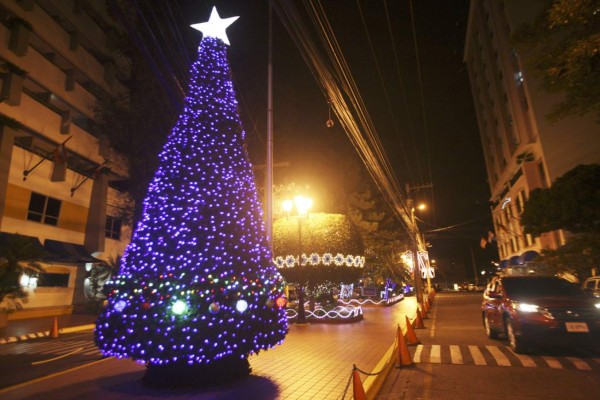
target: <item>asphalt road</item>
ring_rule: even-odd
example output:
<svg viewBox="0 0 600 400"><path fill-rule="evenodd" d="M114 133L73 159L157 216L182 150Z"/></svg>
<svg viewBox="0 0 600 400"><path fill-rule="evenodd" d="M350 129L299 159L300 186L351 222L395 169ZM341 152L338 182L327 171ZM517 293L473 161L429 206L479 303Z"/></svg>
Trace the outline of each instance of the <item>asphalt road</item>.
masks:
<svg viewBox="0 0 600 400"><path fill-rule="evenodd" d="M88 363L103 358L92 340L92 330L88 332L83 332L64 334L58 339L43 338L0 346L0 389L5 388L62 371L79 367Z"/></svg>
<svg viewBox="0 0 600 400"><path fill-rule="evenodd" d="M508 400L566 399L570 400L585 399L600 399L600 355L590 349L585 337L581 336L569 348L545 347L525 356L512 353L505 339L493 340L486 337L481 321L480 312L481 293L456 293L440 292L437 297L425 330L416 332L423 344L411 350L415 366L392 370L378 396L377 400L438 400L477 400L481 399Z"/></svg>

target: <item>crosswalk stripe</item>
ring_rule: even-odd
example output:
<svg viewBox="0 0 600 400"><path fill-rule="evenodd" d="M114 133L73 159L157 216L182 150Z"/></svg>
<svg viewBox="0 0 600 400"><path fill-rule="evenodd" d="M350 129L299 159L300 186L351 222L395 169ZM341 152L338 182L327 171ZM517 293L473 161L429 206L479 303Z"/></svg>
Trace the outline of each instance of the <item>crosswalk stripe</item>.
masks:
<svg viewBox="0 0 600 400"><path fill-rule="evenodd" d="M583 360L577 357L566 357L577 369L584 370L591 370L591 367Z"/></svg>
<svg viewBox="0 0 600 400"><path fill-rule="evenodd" d="M542 356L542 359L547 363L550 368L559 369L563 369L563 367L560 363L559 361L552 357L546 356Z"/></svg>
<svg viewBox="0 0 600 400"><path fill-rule="evenodd" d="M450 350L451 360L452 364L463 364L463 360L462 355L460 349L460 347L456 345L450 345Z"/></svg>
<svg viewBox="0 0 600 400"><path fill-rule="evenodd" d="M439 345L431 345L430 358L430 362L433 363L441 363L441 346Z"/></svg>
<svg viewBox="0 0 600 400"><path fill-rule="evenodd" d="M525 355L515 353L512 349L508 348L508 349L521 363L523 367L537 367L537 365L534 360L530 357Z"/></svg>
<svg viewBox="0 0 600 400"><path fill-rule="evenodd" d="M478 347L473 345L469 345L468 347L475 364L476 365L487 365L487 364L481 352Z"/></svg>
<svg viewBox="0 0 600 400"><path fill-rule="evenodd" d="M496 362L499 366L511 366L510 360L502 353L498 347L494 346L487 345L486 348L488 351L494 358Z"/></svg>
<svg viewBox="0 0 600 400"><path fill-rule="evenodd" d="M415 354L413 356L413 362L418 363L420 362L420 359L423 348L423 345L418 345L415 350Z"/></svg>

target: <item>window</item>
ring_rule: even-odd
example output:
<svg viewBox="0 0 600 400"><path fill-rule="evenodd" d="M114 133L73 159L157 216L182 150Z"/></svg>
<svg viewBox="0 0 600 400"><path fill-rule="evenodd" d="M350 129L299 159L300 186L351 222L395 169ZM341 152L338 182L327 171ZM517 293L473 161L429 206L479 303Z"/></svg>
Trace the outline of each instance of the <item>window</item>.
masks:
<svg viewBox="0 0 600 400"><path fill-rule="evenodd" d="M39 287L68 287L69 279L70 275L66 273L41 273L38 278L37 285Z"/></svg>
<svg viewBox="0 0 600 400"><path fill-rule="evenodd" d="M61 201L56 199L32 192L28 209L27 220L43 223L49 225L57 226L61 205Z"/></svg>
<svg viewBox="0 0 600 400"><path fill-rule="evenodd" d="M525 193L522 189L518 194L517 197L516 206L518 215L522 214L522 213L524 210L525 197Z"/></svg>
<svg viewBox="0 0 600 400"><path fill-rule="evenodd" d="M120 218L115 217L107 215L106 220L106 227L105 236L110 239L120 240L121 228L122 222Z"/></svg>

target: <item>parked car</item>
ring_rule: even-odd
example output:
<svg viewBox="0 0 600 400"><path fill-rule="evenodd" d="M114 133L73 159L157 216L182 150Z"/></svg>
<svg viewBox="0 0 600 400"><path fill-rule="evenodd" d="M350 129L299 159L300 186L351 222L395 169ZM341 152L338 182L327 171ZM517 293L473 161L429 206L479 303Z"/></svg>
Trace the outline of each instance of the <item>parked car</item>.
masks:
<svg viewBox="0 0 600 400"><path fill-rule="evenodd" d="M600 298L600 276L595 276L589 278L583 283L582 288L585 292L597 298Z"/></svg>
<svg viewBox="0 0 600 400"><path fill-rule="evenodd" d="M600 300L586 295L577 285L560 278L552 276L506 276L493 278L484 293L482 304L482 318L487 337L496 338L502 334L506 336L513 351L517 353L524 353L532 346L544 344L571 344L580 343L584 336L589 337L596 345L600 344Z"/></svg>

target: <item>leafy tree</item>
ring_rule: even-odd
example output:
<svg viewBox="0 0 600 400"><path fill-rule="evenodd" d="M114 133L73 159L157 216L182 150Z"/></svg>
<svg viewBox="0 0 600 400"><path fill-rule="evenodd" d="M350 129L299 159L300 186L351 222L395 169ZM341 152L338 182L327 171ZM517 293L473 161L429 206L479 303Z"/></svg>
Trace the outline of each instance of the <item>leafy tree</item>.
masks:
<svg viewBox="0 0 600 400"><path fill-rule="evenodd" d="M598 74L600 67L600 14L597 0L549 0L534 23L522 26L513 37L515 44L519 50L530 53L524 60L532 69L534 75L541 79L544 88L551 93L560 93L564 95L564 99L555 105L548 117L552 120L558 120L570 115L581 115L591 112L600 118L600 81Z"/></svg>
<svg viewBox="0 0 600 400"><path fill-rule="evenodd" d="M364 249L361 238L356 228L347 216L337 214L314 213L300 221L295 217L281 218L273 222L273 248L274 256L284 257L291 255L295 257L305 253L307 257L314 253L320 256L329 253L335 256L339 253L345 256L362 256ZM332 283L332 284L349 283L357 281L362 272L362 268L337 265L333 262L327 265L321 262L317 265L309 265L301 267L281 268L280 272L288 283L295 283L310 289L320 285ZM299 233L299 226L301 230L301 237Z"/></svg>
<svg viewBox="0 0 600 400"><path fill-rule="evenodd" d="M596 233L584 233L571 238L565 245L555 250L543 250L539 260L543 265L547 272L555 274L568 273L574 275L582 281L589 277L593 268L600 266L600 234Z"/></svg>
<svg viewBox="0 0 600 400"><path fill-rule="evenodd" d="M399 223L380 196L374 195L372 190L368 189L355 193L350 196L349 205L349 217L358 228L365 245L366 267L366 276L377 283L385 283L394 282L398 284L410 281L411 277L407 269L401 262L399 255L403 250L409 248L408 239L403 233Z"/></svg>
<svg viewBox="0 0 600 400"><path fill-rule="evenodd" d="M565 245L555 250L543 250L540 260L552 273L563 272L571 273L583 280L590 275L591 269L600 265L600 201L600 164L578 166L559 177L549 189L539 189L532 191L526 203L521 219L525 232L537 235L562 228L573 234Z"/></svg>
<svg viewBox="0 0 600 400"><path fill-rule="evenodd" d="M538 236L543 233L559 229L564 229L573 233L600 232L600 178L600 164L578 166L559 177L551 187L546 189L537 189L531 192L524 209L521 219L525 232Z"/></svg>
<svg viewBox="0 0 600 400"><path fill-rule="evenodd" d="M104 288L105 284L110 280L110 278L119 274L122 256L118 255L116 257L110 256L106 262L99 264L94 264L89 273L90 284L89 291L85 294L88 299L87 306L87 310L94 313L98 313L101 309L107 297Z"/></svg>
<svg viewBox="0 0 600 400"><path fill-rule="evenodd" d="M42 257L44 253L39 247L35 246L29 238L19 235L12 235L0 245L0 304L5 300L8 309L21 309L23 303L28 301L28 294L24 288L20 285L20 278L22 274L35 275L43 272L43 268L38 262Z"/></svg>

